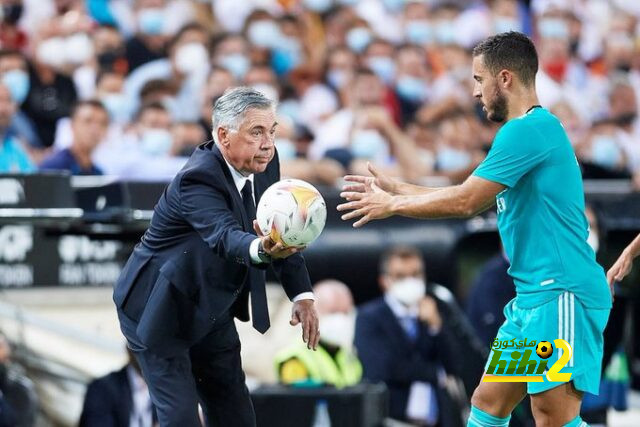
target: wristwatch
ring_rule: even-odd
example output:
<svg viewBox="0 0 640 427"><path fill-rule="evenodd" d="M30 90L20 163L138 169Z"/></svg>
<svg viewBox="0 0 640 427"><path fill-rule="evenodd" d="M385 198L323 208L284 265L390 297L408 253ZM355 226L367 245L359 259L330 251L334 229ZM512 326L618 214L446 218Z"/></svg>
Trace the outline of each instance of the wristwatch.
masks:
<svg viewBox="0 0 640 427"><path fill-rule="evenodd" d="M269 263L272 261L272 257L265 251L261 240L258 244L258 249L257 253L259 258L262 263Z"/></svg>

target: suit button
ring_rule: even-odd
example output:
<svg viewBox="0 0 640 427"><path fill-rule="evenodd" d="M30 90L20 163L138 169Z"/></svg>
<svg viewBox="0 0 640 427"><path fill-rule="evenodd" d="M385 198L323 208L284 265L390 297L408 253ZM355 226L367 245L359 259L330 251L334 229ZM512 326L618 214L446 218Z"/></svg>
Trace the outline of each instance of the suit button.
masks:
<svg viewBox="0 0 640 427"><path fill-rule="evenodd" d="M215 315L210 315L210 318L211 322L215 322L216 320L217 319L213 316Z"/></svg>

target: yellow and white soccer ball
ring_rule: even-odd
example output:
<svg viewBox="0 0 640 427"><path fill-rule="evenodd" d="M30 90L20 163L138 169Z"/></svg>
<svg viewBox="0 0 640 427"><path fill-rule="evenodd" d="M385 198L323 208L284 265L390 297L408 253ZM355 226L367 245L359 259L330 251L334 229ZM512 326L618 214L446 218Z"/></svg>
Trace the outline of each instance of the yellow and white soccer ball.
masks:
<svg viewBox="0 0 640 427"><path fill-rule="evenodd" d="M296 179L284 179L270 186L262 195L257 207L256 217L259 227L263 234L271 236L272 240L282 243L286 246L305 246L314 241L320 234L325 226L327 213L325 201L319 191L312 185L304 181Z"/></svg>

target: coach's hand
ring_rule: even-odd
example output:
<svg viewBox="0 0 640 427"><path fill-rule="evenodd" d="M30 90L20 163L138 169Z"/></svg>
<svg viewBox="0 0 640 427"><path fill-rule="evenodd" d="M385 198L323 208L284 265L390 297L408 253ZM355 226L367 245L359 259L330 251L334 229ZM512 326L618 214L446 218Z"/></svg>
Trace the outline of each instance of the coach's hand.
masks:
<svg viewBox="0 0 640 427"><path fill-rule="evenodd" d="M263 234L258 225L257 220L254 220L253 223L254 230L262 242L262 246L264 250L271 258L275 259L279 259L286 258L305 249L305 246L284 246L282 243L273 241L270 236Z"/></svg>
<svg viewBox="0 0 640 427"><path fill-rule="evenodd" d="M370 163L366 165L373 176L347 175L343 179L348 182L343 186L342 191L347 192L372 193L374 185L386 192L392 194L397 194L397 189L400 184L400 182L380 172Z"/></svg>
<svg viewBox="0 0 640 427"><path fill-rule="evenodd" d="M320 337L318 316L314 305L314 301L309 299L303 299L294 303L292 310L292 317L290 323L293 327L301 323L302 325L302 336L303 340L307 345L308 349L316 350Z"/></svg>

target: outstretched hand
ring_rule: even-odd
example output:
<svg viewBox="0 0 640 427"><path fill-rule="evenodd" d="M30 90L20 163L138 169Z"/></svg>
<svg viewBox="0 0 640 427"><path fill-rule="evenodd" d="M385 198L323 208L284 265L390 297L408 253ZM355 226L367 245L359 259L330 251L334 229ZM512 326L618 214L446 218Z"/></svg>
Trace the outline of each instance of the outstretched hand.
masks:
<svg viewBox="0 0 640 427"><path fill-rule="evenodd" d="M344 191L339 195L348 201L337 206L337 211L350 211L341 216L341 220L347 220L362 217L353 224L353 227L358 228L371 221L377 219L383 219L392 215L391 203L393 196L379 188L375 183L372 183L370 192L352 192Z"/></svg>
<svg viewBox="0 0 640 427"><path fill-rule="evenodd" d="M318 316L314 306L314 301L309 299L303 299L294 303L292 310L292 316L290 322L291 327L301 323L302 325L302 334L303 341L307 344L307 348L315 351L319 342L320 336Z"/></svg>
<svg viewBox="0 0 640 427"><path fill-rule="evenodd" d="M373 192L373 185L375 185L382 190L393 195L397 193L398 181L380 172L370 163L367 164L368 169L372 176L350 175L345 176L344 180L348 182L343 186L342 190L345 192L352 192L369 193Z"/></svg>
<svg viewBox="0 0 640 427"><path fill-rule="evenodd" d="M261 230L256 220L253 220L253 226L254 230L262 242L262 246L265 252L274 259L286 258L292 255L305 249L305 246L286 246L280 242L276 242L268 235L264 235Z"/></svg>

